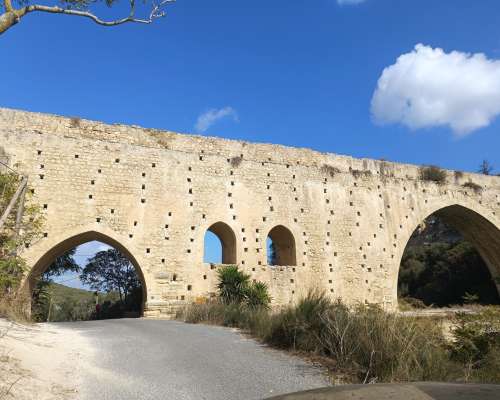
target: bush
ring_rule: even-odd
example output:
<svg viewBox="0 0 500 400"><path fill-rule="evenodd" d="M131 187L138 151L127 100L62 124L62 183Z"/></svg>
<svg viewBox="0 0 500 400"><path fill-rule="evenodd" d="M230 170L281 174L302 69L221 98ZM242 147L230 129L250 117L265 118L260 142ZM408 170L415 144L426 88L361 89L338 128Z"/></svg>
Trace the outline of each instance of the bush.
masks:
<svg viewBox="0 0 500 400"><path fill-rule="evenodd" d="M246 290L250 280L250 276L239 270L235 264L221 267L217 272L218 274L218 280L219 282L217 286L220 298L225 304L236 303L241 303L245 300Z"/></svg>
<svg viewBox="0 0 500 400"><path fill-rule="evenodd" d="M333 165L324 164L321 168L321 172L333 178L335 175L341 172L339 168L332 166Z"/></svg>
<svg viewBox="0 0 500 400"><path fill-rule="evenodd" d="M434 182L441 185L446 183L447 174L445 170L444 170L439 167L430 165L432 166L424 166L420 168L420 178L425 181L429 181Z"/></svg>
<svg viewBox="0 0 500 400"><path fill-rule="evenodd" d="M489 307L481 312L472 314L462 313L457 314L454 321L455 325L452 331L454 339L450 345L451 355L452 359L460 364L463 369L463 374L465 381L494 382L500 382L500 339L500 309L493 307Z"/></svg>
<svg viewBox="0 0 500 400"><path fill-rule="evenodd" d="M250 276L239 270L237 266L233 265L227 265L229 266L224 266L218 270L218 290L221 302L227 304L240 304L244 303L252 307L268 307L271 300L268 291L267 284L260 282L250 282Z"/></svg>
<svg viewBox="0 0 500 400"><path fill-rule="evenodd" d="M239 167L243 160L243 157L241 156L235 156L230 159L230 163L232 167L236 168Z"/></svg>
<svg viewBox="0 0 500 400"><path fill-rule="evenodd" d="M266 284L262 282L253 282L249 284L245 291L246 302L249 306L254 307L268 307L271 300L270 296L268 292L268 288Z"/></svg>
<svg viewBox="0 0 500 400"><path fill-rule="evenodd" d="M475 193L481 193L483 189L483 187L471 181L467 181L469 182L466 182L462 185L463 187L472 189Z"/></svg>

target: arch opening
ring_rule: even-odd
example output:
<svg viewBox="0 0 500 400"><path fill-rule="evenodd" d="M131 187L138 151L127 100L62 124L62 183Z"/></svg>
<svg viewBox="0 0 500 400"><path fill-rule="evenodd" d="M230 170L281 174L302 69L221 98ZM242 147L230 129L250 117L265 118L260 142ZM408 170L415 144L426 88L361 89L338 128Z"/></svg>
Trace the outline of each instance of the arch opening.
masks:
<svg viewBox="0 0 500 400"><path fill-rule="evenodd" d="M203 258L205 263L222 264L237 264L236 238L235 234L230 226L223 222L218 222L211 225L206 231L204 239L204 254Z"/></svg>
<svg viewBox="0 0 500 400"><path fill-rule="evenodd" d="M106 235L96 232L87 232L66 239L51 248L38 260L28 276L25 285L25 292L30 295L32 317L39 321L62 321L132 317L142 316L147 298L146 283L140 267L134 256L119 242Z"/></svg>
<svg viewBox="0 0 500 400"><path fill-rule="evenodd" d="M399 266L397 290L400 309L409 306L421 307L426 306L444 307L471 303L486 304L500 304L500 230L491 222L473 210L457 205L453 205L438 210L427 216L414 231L407 243Z"/></svg>
<svg viewBox="0 0 500 400"><path fill-rule="evenodd" d="M266 239L267 257L267 264L273 266L296 266L296 255L295 240L291 231L287 228L281 225L278 225L271 229Z"/></svg>

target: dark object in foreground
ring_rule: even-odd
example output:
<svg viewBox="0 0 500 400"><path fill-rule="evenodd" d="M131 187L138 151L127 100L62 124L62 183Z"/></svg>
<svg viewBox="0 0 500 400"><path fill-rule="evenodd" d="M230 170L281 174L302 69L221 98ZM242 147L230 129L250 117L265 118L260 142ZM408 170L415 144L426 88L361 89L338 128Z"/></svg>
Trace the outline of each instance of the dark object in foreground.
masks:
<svg viewBox="0 0 500 400"><path fill-rule="evenodd" d="M347 385L330 387L295 393L269 398L268 400L387 400L453 400L457 399L478 400L496 400L500 398L500 385L486 384L457 384L424 382L420 383L395 384Z"/></svg>

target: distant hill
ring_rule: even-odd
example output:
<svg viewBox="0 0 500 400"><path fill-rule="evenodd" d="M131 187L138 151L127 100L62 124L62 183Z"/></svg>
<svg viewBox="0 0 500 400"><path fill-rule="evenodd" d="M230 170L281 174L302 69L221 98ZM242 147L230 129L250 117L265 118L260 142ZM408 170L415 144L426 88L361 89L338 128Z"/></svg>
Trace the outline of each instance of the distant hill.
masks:
<svg viewBox="0 0 500 400"><path fill-rule="evenodd" d="M87 302L91 302L95 301L94 295L94 291L76 288L69 287L64 285L53 282L49 284L49 290L51 294L52 300L55 303L62 303L68 300L73 301L79 303ZM117 301L119 298L118 294L113 292L109 293L105 293L99 292L99 300L101 303L106 300Z"/></svg>

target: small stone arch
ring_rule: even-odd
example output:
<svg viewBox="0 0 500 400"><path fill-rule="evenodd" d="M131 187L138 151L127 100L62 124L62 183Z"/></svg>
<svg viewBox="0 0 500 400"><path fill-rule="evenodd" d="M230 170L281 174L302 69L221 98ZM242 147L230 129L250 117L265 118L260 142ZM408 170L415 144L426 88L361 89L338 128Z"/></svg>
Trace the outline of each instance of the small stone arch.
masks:
<svg viewBox="0 0 500 400"><path fill-rule="evenodd" d="M68 251L82 244L93 241L98 241L106 244L120 251L131 262L134 267L138 277L141 282L143 291L142 302L142 311L144 311L147 299L147 283L141 267L137 259L127 247L118 239L107 234L94 230L89 230L74 234L69 234L64 237L51 241L51 246L43 246L46 248L40 251L41 256L35 257L30 256L36 260L28 274L22 287L22 292L30 298L36 283L36 279L43 273L56 258L61 256Z"/></svg>
<svg viewBox="0 0 500 400"><path fill-rule="evenodd" d="M296 266L296 250L295 239L293 233L286 227L282 225L277 225L270 230L267 237L271 239L274 245L275 257L276 259L274 265L285 266Z"/></svg>
<svg viewBox="0 0 500 400"><path fill-rule="evenodd" d="M237 251L236 236L232 228L227 224L223 222L219 221L219 222L214 223L208 227L205 233L209 231L216 235L219 239L221 243L222 247L222 264L237 264Z"/></svg>
<svg viewBox="0 0 500 400"><path fill-rule="evenodd" d="M469 242L476 248L488 267L492 278L496 285L498 292L500 296L500 224L486 217L484 211L472 206L455 203L455 204L444 205L427 208L417 219L411 230L405 236L401 238L401 244L397 258L396 273L394 274L393 289L393 299L397 305L397 289L400 266L405 249L410 238L413 233L417 228L419 224L432 215L439 217L447 224L455 229Z"/></svg>

